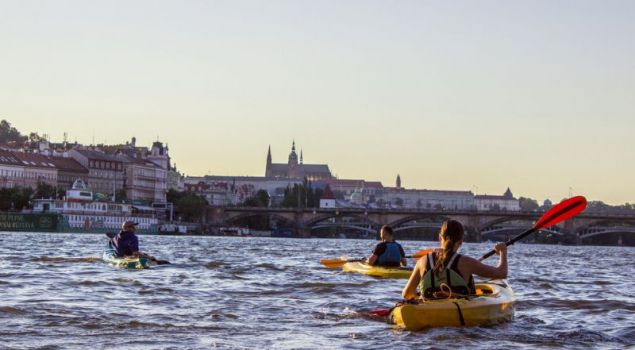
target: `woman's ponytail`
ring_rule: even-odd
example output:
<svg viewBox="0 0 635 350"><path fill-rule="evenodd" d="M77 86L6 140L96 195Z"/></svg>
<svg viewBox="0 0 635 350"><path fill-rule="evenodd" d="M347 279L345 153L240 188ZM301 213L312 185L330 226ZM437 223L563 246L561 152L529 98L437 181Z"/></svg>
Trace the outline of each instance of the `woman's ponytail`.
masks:
<svg viewBox="0 0 635 350"><path fill-rule="evenodd" d="M443 244L441 248L441 252L437 254L435 267L433 271L437 275L443 271L446 267L447 260L451 255L456 243L463 240L464 232L463 224L455 220L448 220L443 223L440 234L443 238Z"/></svg>

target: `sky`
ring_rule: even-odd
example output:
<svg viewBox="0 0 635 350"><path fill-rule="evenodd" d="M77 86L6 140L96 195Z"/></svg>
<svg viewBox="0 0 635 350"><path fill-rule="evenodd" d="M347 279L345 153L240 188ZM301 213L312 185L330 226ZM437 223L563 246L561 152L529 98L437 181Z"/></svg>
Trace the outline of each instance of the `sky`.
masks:
<svg viewBox="0 0 635 350"><path fill-rule="evenodd" d="M35 131L59 142L66 131L69 141L121 143L136 137L138 143L148 145L157 139L168 143L173 161L186 175L264 175L267 149L270 144L274 162L286 162L293 139L303 151L305 163L326 163L339 178L377 180L391 187L399 173L406 188L471 190L479 194L501 194L510 186L515 195L557 201L572 193L613 204L635 203L635 1L326 1L61 1L0 0L0 119L6 119L23 132Z"/></svg>

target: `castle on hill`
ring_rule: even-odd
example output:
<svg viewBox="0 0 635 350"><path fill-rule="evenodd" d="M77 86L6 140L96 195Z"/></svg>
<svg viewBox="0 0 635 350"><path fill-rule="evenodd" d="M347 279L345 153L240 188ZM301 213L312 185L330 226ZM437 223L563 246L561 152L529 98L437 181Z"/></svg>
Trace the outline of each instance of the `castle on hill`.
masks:
<svg viewBox="0 0 635 350"><path fill-rule="evenodd" d="M304 164L303 159L303 153L301 149L299 159L296 150L295 141L293 141L291 151L288 157L288 163L273 163L272 160L271 147L269 146L266 162L266 166L265 177L270 178L293 179L306 179L310 181L314 181L325 180L334 178L327 164Z"/></svg>

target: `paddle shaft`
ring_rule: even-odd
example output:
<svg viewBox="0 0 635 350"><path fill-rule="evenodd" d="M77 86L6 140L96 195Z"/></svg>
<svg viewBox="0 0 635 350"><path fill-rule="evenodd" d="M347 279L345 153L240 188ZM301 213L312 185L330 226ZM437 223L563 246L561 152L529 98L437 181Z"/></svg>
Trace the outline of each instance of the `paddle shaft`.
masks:
<svg viewBox="0 0 635 350"><path fill-rule="evenodd" d="M586 199L582 196L576 196L563 201L550 209L544 214L532 228L509 240L505 243L508 247L517 241L538 230L549 227L572 217L583 211L586 207L587 203ZM481 261L495 254L495 250L492 250L478 259Z"/></svg>
<svg viewBox="0 0 635 350"><path fill-rule="evenodd" d="M504 243L507 247L508 246L512 245L519 240L536 231L538 230L534 227L532 227L532 228L511 239ZM496 254L496 250L491 250L480 258L479 261L482 261L490 257L495 254Z"/></svg>

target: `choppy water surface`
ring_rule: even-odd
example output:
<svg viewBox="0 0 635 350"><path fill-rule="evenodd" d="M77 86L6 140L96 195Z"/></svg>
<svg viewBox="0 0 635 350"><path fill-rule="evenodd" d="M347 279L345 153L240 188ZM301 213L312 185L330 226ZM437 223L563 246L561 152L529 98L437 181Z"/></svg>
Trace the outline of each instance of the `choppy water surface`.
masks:
<svg viewBox="0 0 635 350"><path fill-rule="evenodd" d="M140 271L114 269L103 264L98 257L106 238L100 235L0 233L0 348L108 348L202 348L355 348L470 347L486 349L570 347L624 348L635 345L635 249L612 247L578 247L519 245L510 248L510 282L518 297L515 319L510 323L490 327L433 329L415 333L396 329L387 324L364 316L365 310L390 308L398 299L405 280L388 280L324 269L318 262L322 258L365 255L375 242L359 240L323 240L205 237L140 237L142 249L174 264ZM479 256L490 248L492 244L466 244L461 253ZM433 246L433 242L401 242L408 253Z"/></svg>

